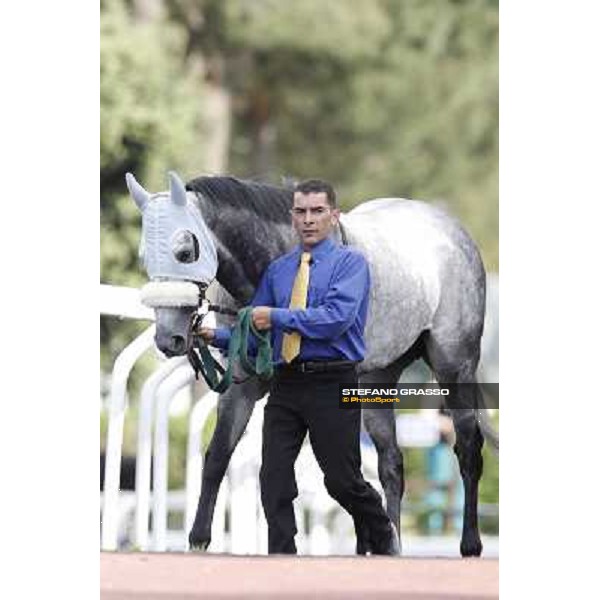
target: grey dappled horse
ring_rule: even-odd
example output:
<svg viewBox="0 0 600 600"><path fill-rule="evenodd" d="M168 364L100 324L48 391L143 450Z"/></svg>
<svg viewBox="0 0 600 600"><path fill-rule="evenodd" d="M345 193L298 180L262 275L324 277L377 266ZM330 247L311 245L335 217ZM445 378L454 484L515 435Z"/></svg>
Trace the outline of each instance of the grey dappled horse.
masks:
<svg viewBox="0 0 600 600"><path fill-rule="evenodd" d="M473 383L478 365L485 307L485 272L476 245L456 220L427 203L392 198L367 201L340 218L346 242L362 250L370 265L372 285L366 331L367 356L359 368L360 383L397 382L403 370L416 359L424 358L439 383ZM168 356L183 355L189 319L196 309L190 301L177 299L184 281L207 285L215 278L224 290L237 309L249 303L263 271L271 261L299 243L291 224L292 190L226 177L201 177L188 183L187 190L177 174L170 172L170 191L151 195L128 173L127 186L142 214L143 229L140 251L152 285L158 289L153 298L156 309L156 345ZM190 547L205 549L211 540L211 525L218 490L233 452L247 424L256 401L267 393L268 385L253 378L230 387L219 399L216 427L205 458L200 499L189 539ZM456 433L455 449L465 490L464 520L460 550L463 556L479 556L482 550L477 519L478 484L482 471L482 434L497 448L498 440L486 421L479 386L462 386L450 406ZM378 452L378 474L385 494L388 513L400 532L400 504L404 489L403 458L396 441L394 408L363 409L364 424ZM369 551L367 538L356 521L357 553Z"/></svg>

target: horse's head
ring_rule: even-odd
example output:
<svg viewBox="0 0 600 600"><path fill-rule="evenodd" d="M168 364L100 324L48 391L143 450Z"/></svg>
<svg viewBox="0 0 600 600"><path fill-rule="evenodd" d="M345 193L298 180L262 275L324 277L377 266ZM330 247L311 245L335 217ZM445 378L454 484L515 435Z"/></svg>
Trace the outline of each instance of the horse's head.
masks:
<svg viewBox="0 0 600 600"><path fill-rule="evenodd" d="M142 234L139 255L150 281L142 290L142 302L156 310L156 346L168 356L183 355L186 350L186 336L190 319L203 299L204 291L215 277L218 263L215 242L190 192L189 199L183 183L176 173L169 172L170 192L151 194L142 187L131 173L127 173L126 180L131 196L142 213Z"/></svg>

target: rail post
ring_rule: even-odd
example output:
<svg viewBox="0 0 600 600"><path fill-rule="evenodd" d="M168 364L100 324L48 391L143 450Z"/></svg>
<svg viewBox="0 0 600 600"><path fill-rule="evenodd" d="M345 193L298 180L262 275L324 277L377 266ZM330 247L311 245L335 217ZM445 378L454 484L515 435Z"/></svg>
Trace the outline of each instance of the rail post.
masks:
<svg viewBox="0 0 600 600"><path fill-rule="evenodd" d="M111 389L109 405L109 417L106 450L106 462L104 484L104 501L103 506L101 544L103 550L117 550L119 503L119 490L124 421L126 405L126 388L129 375L135 363L144 352L153 346L154 342L155 326L153 324L137 337L120 353L115 362L112 374Z"/></svg>

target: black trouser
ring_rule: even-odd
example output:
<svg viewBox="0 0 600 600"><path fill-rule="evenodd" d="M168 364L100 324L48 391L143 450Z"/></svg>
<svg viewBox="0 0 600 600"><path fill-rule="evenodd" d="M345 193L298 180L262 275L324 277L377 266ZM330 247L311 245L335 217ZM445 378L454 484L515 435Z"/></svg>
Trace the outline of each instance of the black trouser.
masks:
<svg viewBox="0 0 600 600"><path fill-rule="evenodd" d="M298 492L295 478L294 465L307 431L316 458L325 476L324 482L328 492L353 518L355 523L366 528L374 551L381 550L389 544L391 533L390 521L383 508L380 496L362 476L359 438L361 414L360 409L340 409L339 404L338 384L343 383L356 388L358 382L355 367L344 371L316 373L276 373L265 409L263 432L262 464L260 475L262 502L268 526L268 541L269 553L296 553L294 537L297 532L293 504Z"/></svg>

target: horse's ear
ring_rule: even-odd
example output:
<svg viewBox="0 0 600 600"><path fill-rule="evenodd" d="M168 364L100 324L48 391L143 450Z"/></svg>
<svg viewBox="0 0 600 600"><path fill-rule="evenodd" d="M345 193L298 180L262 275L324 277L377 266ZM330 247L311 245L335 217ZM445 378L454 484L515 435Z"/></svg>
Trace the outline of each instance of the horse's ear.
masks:
<svg viewBox="0 0 600 600"><path fill-rule="evenodd" d="M182 206L186 206L187 202L187 198L186 194L185 185L179 177L176 172L170 170L169 174L170 186L170 195L173 202L178 205Z"/></svg>
<svg viewBox="0 0 600 600"><path fill-rule="evenodd" d="M281 177L281 186L287 189L293 189L300 180L296 177L287 175L285 175Z"/></svg>
<svg viewBox="0 0 600 600"><path fill-rule="evenodd" d="M150 195L137 181L133 175L133 174L128 172L126 175L126 180L127 186L131 195L139 209L143 212Z"/></svg>

